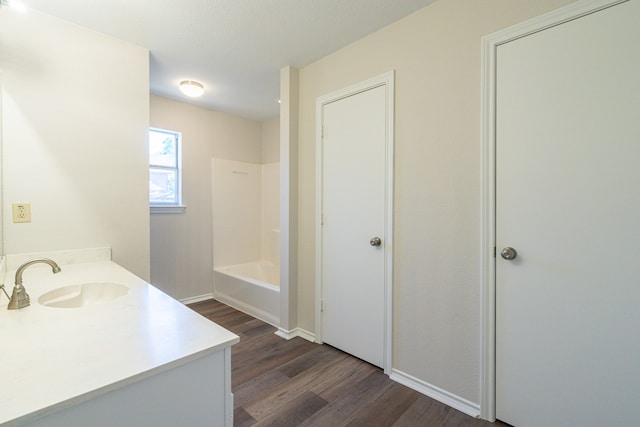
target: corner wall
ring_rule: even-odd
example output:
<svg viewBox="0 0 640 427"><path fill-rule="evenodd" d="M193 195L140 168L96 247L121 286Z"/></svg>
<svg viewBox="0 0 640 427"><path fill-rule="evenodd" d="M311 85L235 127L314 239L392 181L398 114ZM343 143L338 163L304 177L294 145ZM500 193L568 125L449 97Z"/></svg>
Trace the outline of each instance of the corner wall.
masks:
<svg viewBox="0 0 640 427"><path fill-rule="evenodd" d="M485 35L567 4L570 0L441 0L300 70L299 177L299 236L298 327L314 331L315 241L315 164L315 102L317 97L395 69L395 92L394 320L393 367L429 387L441 389L474 406L479 402L480 354L480 170L481 162L480 139L480 38Z"/></svg>
<svg viewBox="0 0 640 427"><path fill-rule="evenodd" d="M277 117L262 123L262 139L263 153L262 160L263 166L262 211L262 258L273 262L279 264L280 255L279 252L279 232L273 230L280 230L280 118Z"/></svg>
<svg viewBox="0 0 640 427"><path fill-rule="evenodd" d="M148 153L147 146L149 73L148 50L31 10L22 14L4 6L0 11L0 69L2 73L3 203L4 253L23 253L111 246L113 260L144 279L149 280ZM11 206L15 202L31 203L32 222L13 224Z"/></svg>

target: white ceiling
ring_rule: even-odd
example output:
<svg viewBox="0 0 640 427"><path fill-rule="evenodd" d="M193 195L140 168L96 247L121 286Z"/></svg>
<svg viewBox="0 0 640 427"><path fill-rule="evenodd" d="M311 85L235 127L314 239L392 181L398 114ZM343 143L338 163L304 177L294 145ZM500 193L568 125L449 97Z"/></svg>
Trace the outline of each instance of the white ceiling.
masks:
<svg viewBox="0 0 640 427"><path fill-rule="evenodd" d="M152 93L256 120L263 120L279 115L279 70L288 65L302 67L435 1L431 0L136 0L23 0L28 7L130 42L148 48L150 52L150 89ZM178 82L189 79L205 84L206 94L196 100L184 97L178 90Z"/></svg>

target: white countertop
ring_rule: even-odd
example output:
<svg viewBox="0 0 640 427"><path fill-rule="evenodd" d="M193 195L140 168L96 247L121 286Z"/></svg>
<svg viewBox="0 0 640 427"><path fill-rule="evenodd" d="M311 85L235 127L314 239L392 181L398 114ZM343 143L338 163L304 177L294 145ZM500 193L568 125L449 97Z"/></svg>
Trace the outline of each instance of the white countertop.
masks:
<svg viewBox="0 0 640 427"><path fill-rule="evenodd" d="M0 294L0 424L14 425L71 406L230 346L240 340L236 335L201 316L111 261L98 261L85 263L61 265L62 272L54 275L47 264L38 264L25 269L22 282L31 298L31 306L18 310L6 310L7 297ZM129 286L129 293L115 300L78 308L53 308L40 305L37 298L54 288L88 282L115 282ZM15 270L6 272L5 285L10 296L13 287Z"/></svg>

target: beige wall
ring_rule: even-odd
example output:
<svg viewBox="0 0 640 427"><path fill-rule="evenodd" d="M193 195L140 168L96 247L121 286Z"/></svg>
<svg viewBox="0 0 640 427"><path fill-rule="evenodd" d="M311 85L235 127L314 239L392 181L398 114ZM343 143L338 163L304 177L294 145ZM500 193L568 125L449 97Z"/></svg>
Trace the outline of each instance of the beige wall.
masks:
<svg viewBox="0 0 640 427"><path fill-rule="evenodd" d="M315 217L315 102L317 97L391 70L396 70L395 123L395 141L394 364L394 368L474 403L479 403L480 351L480 99L480 37L571 2L571 0L441 0L300 70L299 221L299 327L314 331Z"/></svg>
<svg viewBox="0 0 640 427"><path fill-rule="evenodd" d="M133 45L34 11L22 14L3 7L0 11L0 69L2 73L2 113L4 232L5 252L10 254L110 246L115 261L144 279L149 279L148 154L146 144L148 121L148 50ZM32 223L14 224L11 220L12 202L31 202Z"/></svg>
<svg viewBox="0 0 640 427"><path fill-rule="evenodd" d="M183 214L151 214L151 283L176 298L182 299L211 294L213 257L212 248L212 196L211 159L215 157L245 162L262 164L262 124L258 122L210 110L152 95L150 99L150 126L182 132L183 202L187 206Z"/></svg>
<svg viewBox="0 0 640 427"><path fill-rule="evenodd" d="M280 121L279 116L275 118L262 122L262 163L265 164L280 162Z"/></svg>
<svg viewBox="0 0 640 427"><path fill-rule="evenodd" d="M274 234L273 230L280 229L280 125L280 118L277 117L272 119L262 122L262 157L263 163L262 174L262 258L278 263L280 258L279 249L279 234Z"/></svg>

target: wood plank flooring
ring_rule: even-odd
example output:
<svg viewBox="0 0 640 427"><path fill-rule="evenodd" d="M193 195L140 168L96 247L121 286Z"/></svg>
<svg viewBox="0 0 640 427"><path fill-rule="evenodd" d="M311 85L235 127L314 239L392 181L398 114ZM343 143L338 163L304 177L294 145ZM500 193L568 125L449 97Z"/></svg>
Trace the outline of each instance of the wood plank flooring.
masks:
<svg viewBox="0 0 640 427"><path fill-rule="evenodd" d="M475 419L389 379L380 369L327 345L318 345L299 338L285 340L275 335L276 328L214 300L210 300L188 305L192 309L240 336L240 342L232 347L232 390L234 394L234 426L395 426L452 426L463 427L490 426L501 427L507 425L499 422L493 423Z"/></svg>

